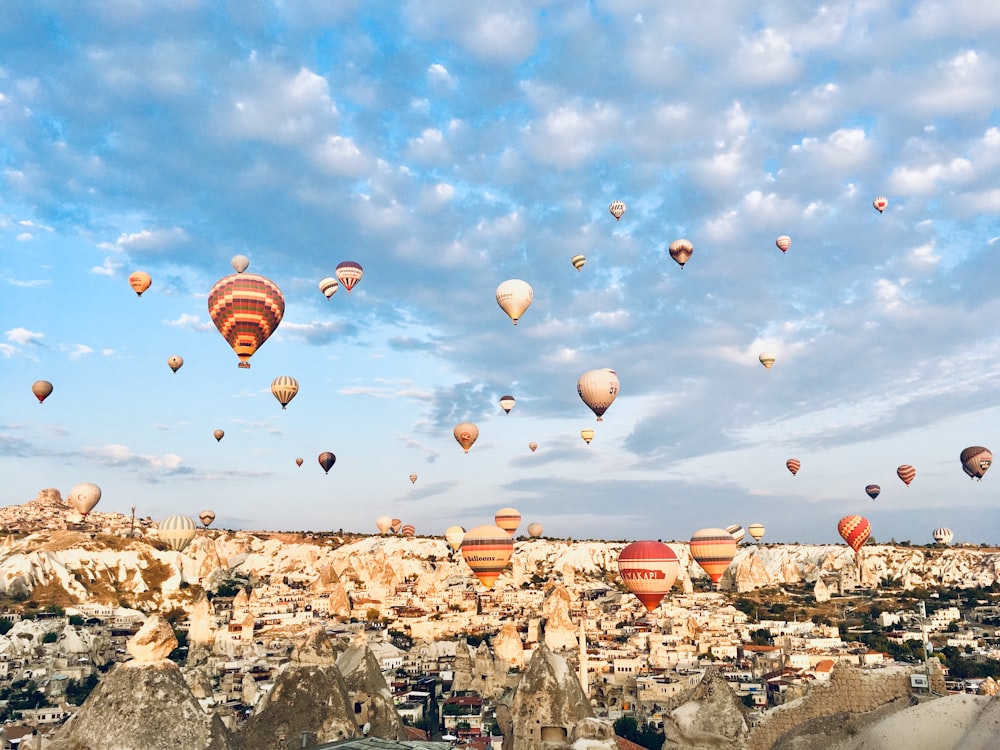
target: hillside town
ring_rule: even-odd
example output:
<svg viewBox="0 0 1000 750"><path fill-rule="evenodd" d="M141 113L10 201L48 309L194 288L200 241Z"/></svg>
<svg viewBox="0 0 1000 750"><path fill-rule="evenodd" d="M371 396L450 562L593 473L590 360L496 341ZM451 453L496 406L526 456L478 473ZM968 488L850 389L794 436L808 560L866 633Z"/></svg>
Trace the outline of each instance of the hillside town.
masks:
<svg viewBox="0 0 1000 750"><path fill-rule="evenodd" d="M529 670L557 662L585 703L579 716L536 720L570 743L576 724L592 719L617 728L633 726L680 746L697 731L691 712L710 684L721 683L732 705L702 709L731 714L736 724L727 739L750 748L775 720L837 681L864 680L884 686L872 694L874 707L904 697L915 702L953 694L995 695L1000 667L1000 607L997 598L997 551L875 547L861 565L844 548L742 548L717 587L699 571L678 543L682 574L662 604L650 612L620 584L614 561L624 543L521 539L509 568L491 589L485 589L443 539L348 535L256 534L203 529L182 553L163 545L154 522L116 514L95 513L85 520L70 517L56 490L46 490L28 504L0 509L6 536L0 554L0 708L8 747L45 747L114 667L137 659L136 640L144 629L169 625L156 657L174 662L199 707L235 735L252 730L292 664L335 663L348 688L351 728L340 738L378 736L480 748L510 748L511 714ZM318 747L330 739L317 734L279 746ZM826 694L830 713L843 709Z"/></svg>

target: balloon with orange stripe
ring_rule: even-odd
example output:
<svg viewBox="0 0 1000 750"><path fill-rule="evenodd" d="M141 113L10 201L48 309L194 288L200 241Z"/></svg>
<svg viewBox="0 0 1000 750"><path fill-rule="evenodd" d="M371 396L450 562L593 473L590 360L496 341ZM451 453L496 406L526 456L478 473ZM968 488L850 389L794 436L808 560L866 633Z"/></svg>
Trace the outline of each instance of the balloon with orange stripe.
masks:
<svg viewBox="0 0 1000 750"><path fill-rule="evenodd" d="M508 532L496 525L483 525L472 529L464 535L461 548L463 558L479 580L487 589L491 589L499 576L505 569L513 551L513 539Z"/></svg>
<svg viewBox="0 0 1000 750"><path fill-rule="evenodd" d="M658 541L646 540L631 543L620 552L618 559L619 572L626 587L640 601L647 611L651 612L656 609L662 599L669 591L676 579L679 571L679 562L677 556L669 546Z"/></svg>
<svg viewBox="0 0 1000 750"><path fill-rule="evenodd" d="M718 583L736 553L737 543L731 534L724 529L718 528L706 528L695 532L690 541L690 549L693 557L709 576L713 583Z"/></svg>
<svg viewBox="0 0 1000 750"><path fill-rule="evenodd" d="M868 520L862 516L858 515L849 515L842 518L838 523L838 531L843 539L857 552L864 544L870 535L871 531L871 526Z"/></svg>

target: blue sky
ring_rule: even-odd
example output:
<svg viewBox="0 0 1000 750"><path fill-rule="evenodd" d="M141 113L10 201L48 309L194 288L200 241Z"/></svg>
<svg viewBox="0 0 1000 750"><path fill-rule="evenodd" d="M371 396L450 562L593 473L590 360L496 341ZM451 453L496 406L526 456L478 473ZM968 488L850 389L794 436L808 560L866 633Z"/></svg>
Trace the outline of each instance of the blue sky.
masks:
<svg viewBox="0 0 1000 750"><path fill-rule="evenodd" d="M398 516L424 534L491 521L495 509L512 505L553 536L685 540L700 527L764 522L768 541L837 542L836 522L848 512L869 517L875 538L928 542L934 526L953 527L956 541L1000 542L994 475L973 483L961 471L957 454L968 445L996 446L1000 386L996 246L1000 233L1000 8L990 2L794 3L666 5L660 2L348 3L198 3L8 3L0 39L0 504L25 503L41 489L94 481L105 491L99 509L161 516L213 508L222 528L373 530L376 515ZM285 319L244 371L207 316L206 294L239 252L286 297ZM603 366L619 372L621 393L600 424L575 393L579 374ZM496 285L511 277L531 283L535 301L515 328L494 301ZM325 299L317 285L343 259L362 263L366 275L353 291ZM301 391L284 412L268 390L276 375L296 376ZM451 436L462 420L478 423L481 438L466 456ZM684 270L671 261L666 247L680 237L696 248ZM150 272L154 285L138 299L126 281L134 269ZM55 393L40 406L29 391L35 379L52 380ZM903 462L918 469L908 488L894 474ZM338 456L328 476L315 459L327 449ZM518 399L509 416L496 403L506 392ZM616 198L628 205L620 222L607 211ZM783 233L794 241L785 255L773 243ZM756 359L766 349L777 357L768 371ZM165 361L175 353L186 361L175 375ZM783 465L793 455L803 464L794 478ZM878 194L890 199L883 215L871 207ZM872 482L883 488L874 503L863 491ZM597 431L589 447L578 435L587 426ZM578 273L569 260L579 252L588 260Z"/></svg>

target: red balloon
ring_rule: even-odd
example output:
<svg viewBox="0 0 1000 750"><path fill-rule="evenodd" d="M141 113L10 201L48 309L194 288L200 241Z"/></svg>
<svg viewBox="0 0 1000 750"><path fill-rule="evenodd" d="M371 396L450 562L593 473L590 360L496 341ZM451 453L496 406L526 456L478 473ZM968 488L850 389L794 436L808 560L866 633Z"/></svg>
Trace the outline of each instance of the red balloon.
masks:
<svg viewBox="0 0 1000 750"><path fill-rule="evenodd" d="M632 543L625 547L618 556L619 572L625 585L639 600L648 612L655 610L664 596L668 593L678 575L679 563L677 556L669 546L657 541L646 540Z"/></svg>
<svg viewBox="0 0 1000 750"><path fill-rule="evenodd" d="M838 531L843 539L857 552L864 544L868 538L871 532L871 527L869 521L865 518L859 515L849 515L842 518L838 524Z"/></svg>

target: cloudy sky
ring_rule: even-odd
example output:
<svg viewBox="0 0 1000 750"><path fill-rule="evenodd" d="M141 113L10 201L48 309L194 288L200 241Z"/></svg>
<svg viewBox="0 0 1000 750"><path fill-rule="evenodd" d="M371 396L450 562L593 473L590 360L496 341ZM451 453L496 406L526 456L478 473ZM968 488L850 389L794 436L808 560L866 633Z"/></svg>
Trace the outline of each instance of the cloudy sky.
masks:
<svg viewBox="0 0 1000 750"><path fill-rule="evenodd" d="M769 542L833 542L841 515L863 513L877 538L928 542L934 526L953 527L956 541L1000 542L997 476L971 482L957 456L968 445L1000 445L997 242L1000 237L1000 6L992 2L797 2L665 4L656 0L539 3L369 2L238 3L48 2L5 3L0 46L0 504L22 504L42 489L92 481L104 488L100 508L162 517L213 508L225 528L373 530L376 515L396 516L429 534L491 522L496 508L512 505L555 537L686 540L699 527L764 522ZM244 370L207 315L206 294L238 252L284 290L286 317ZM618 371L621 393L600 424L575 392L579 374L604 366ZM516 328L495 302L496 286L510 277L530 282L535 300ZM363 264L365 276L352 293L323 297L317 283L345 259ZM301 391L284 412L269 391L278 375L297 377ZM451 435L456 422L478 423L480 439L466 456ZM674 239L689 238L696 250L683 270L666 251ZM131 271L148 270L154 284L140 299L127 284ZM35 379L51 380L54 393L40 406L29 389ZM326 476L315 458L327 449L338 459ZM900 463L917 468L909 488L895 476ZM613 199L628 204L619 222L607 210ZM518 400L509 416L497 404L508 392ZM172 354L186 362L175 375L165 362ZM762 350L775 353L770 371L757 360ZM786 254L774 245L783 233L793 238ZM883 487L875 502L863 490L873 482ZM871 207L879 194L889 198L884 214ZM795 477L784 466L790 456L802 461Z"/></svg>

